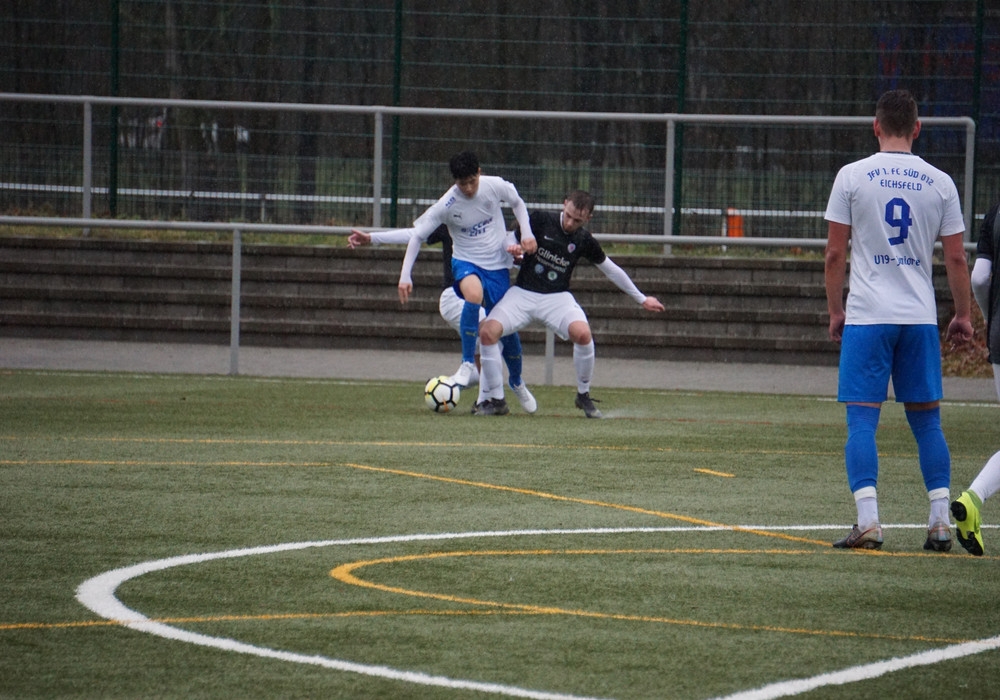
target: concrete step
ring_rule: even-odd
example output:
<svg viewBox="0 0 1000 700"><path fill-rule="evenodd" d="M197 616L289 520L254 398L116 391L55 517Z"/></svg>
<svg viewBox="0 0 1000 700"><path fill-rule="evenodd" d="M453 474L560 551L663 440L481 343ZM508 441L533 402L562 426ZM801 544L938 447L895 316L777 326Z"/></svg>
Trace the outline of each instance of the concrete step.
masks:
<svg viewBox="0 0 1000 700"><path fill-rule="evenodd" d="M645 312L590 265L580 265L572 289L589 316L601 356L828 365L836 360L837 348L826 340L822 261L625 256L615 258L644 292L658 297L668 308L662 315ZM0 238L0 335L228 343L232 252L228 244L58 239ZM415 292L406 308L399 305L396 287L403 253L401 246L349 250L342 246L292 246L254 245L244 247L241 263L241 343L296 347L391 347L441 351L455 351L457 336L437 315L441 270L440 251L423 250L414 269ZM545 339L544 328L532 327L521 333L528 353L541 354ZM569 353L570 344L558 341L557 354Z"/></svg>

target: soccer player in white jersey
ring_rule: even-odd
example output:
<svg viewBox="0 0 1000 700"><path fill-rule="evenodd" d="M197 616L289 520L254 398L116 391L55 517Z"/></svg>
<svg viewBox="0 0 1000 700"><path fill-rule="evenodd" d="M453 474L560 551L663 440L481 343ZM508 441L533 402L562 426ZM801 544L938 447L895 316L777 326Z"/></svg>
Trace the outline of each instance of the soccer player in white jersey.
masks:
<svg viewBox="0 0 1000 700"><path fill-rule="evenodd" d="M442 243L443 286L439 299L439 313L446 323L461 336L461 318L465 302L458 296L454 288L454 280L451 263L452 257L452 242L447 227L442 224L436 228L426 242L430 244ZM508 370L508 380L526 412L533 413L537 410L537 403L522 377L522 360L519 337L501 339L501 353ZM400 244L407 245L412 235L412 229L400 229L388 231L368 232L354 229L348 238L348 244L351 249L369 245ZM479 382L479 373L477 369L471 376L469 382ZM486 315L485 310L480 308L480 321L484 320ZM497 393L502 401L503 392L502 385Z"/></svg>
<svg viewBox="0 0 1000 700"><path fill-rule="evenodd" d="M1000 398L1000 277L997 273L1000 262L1000 202L986 214L978 239L976 260L971 275L972 291L987 323L987 339L988 357L993 369L995 388ZM1000 452L996 452L988 460L966 490L952 503L951 508L956 524L956 532L959 542L967 551L976 556L984 555L984 545L981 533L981 511L984 501L1000 491Z"/></svg>
<svg viewBox="0 0 1000 700"><path fill-rule="evenodd" d="M857 510L857 521L848 536L834 543L833 547L877 549L884 543L877 502L878 456L875 435L890 376L897 401L904 404L905 414L918 448L918 460L931 504L925 550L947 551L952 547L948 511L951 470L950 453L941 426L942 373L935 296L931 278L934 243L940 239L955 311L945 336L954 342L967 342L972 336L969 268L963 244L964 224L957 189L950 177L911 152L920 130L916 102L907 90L892 90L879 97L873 126L880 152L842 167L834 182L825 215L829 227L824 269L831 341L841 343L837 400L846 404L847 436L845 447L846 472ZM843 295L849 242L851 265L846 310Z"/></svg>
<svg viewBox="0 0 1000 700"><path fill-rule="evenodd" d="M460 385L467 386L476 370L475 361L480 308L491 309L510 286L510 269L513 265L513 258L507 251L509 238L502 210L503 203L512 210L522 232L522 247L533 252L536 246L530 227L527 208L513 184L499 177L482 175L478 159L472 152L464 151L451 158L449 164L455 183L445 194L414 222L401 269L398 290L401 303L406 304L413 289L412 270L421 246L439 225L445 224L451 236L453 246L452 267L456 292L464 301L461 319L462 365L451 378ZM523 383L512 387L527 410L525 388ZM521 354L519 337L509 336L518 345L508 350ZM478 403L498 398L483 396L482 384Z"/></svg>

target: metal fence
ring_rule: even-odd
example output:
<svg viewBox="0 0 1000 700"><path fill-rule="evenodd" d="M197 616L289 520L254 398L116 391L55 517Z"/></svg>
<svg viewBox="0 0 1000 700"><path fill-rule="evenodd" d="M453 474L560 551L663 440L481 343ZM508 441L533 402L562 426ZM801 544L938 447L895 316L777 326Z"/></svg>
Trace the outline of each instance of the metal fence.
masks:
<svg viewBox="0 0 1000 700"><path fill-rule="evenodd" d="M662 132L660 169L558 162L529 166L484 163L484 171L513 180L531 208L558 207L566 191L580 186L598 195L594 229L626 242L664 243L673 237L741 237L767 246L775 241L799 245L824 238L823 213L835 169L860 154L834 154L830 147L839 134L871 133L871 117L819 117L780 115L712 115L444 109L371 106L233 102L0 93L0 103L33 103L76 112L81 141L80 149L25 143L9 148L0 166L0 211L76 217L108 216L108 201L118 201L119 217L149 220L225 221L319 225L341 232L353 226L384 227L386 209L402 212L400 224L404 226L438 198L450 182L445 163L404 163L398 191L390 193L386 180L393 163L387 154L387 122L395 119L453 121L470 124L576 123L650 127ZM264 112L318 114L330 120L349 119L359 123L351 137L367 143L370 157L343 159L297 156L166 150L159 147L171 113L234 113L235 118ZM962 194L968 236L973 232L973 194L976 124L968 117L926 117L921 138L939 150L921 155L952 174ZM688 153L709 147L735 130L745 133L792 128L814 134L800 152L769 153L766 165L752 149L736 149L729 162L710 169L684 166L676 156L681 143ZM121 107L159 109L163 119L121 137L125 158L112 165L108 144L97 148L95 113Z"/></svg>
<svg viewBox="0 0 1000 700"><path fill-rule="evenodd" d="M915 93L923 117L968 116L977 122L974 209L986 211L1000 193L1000 4L983 0L840 0L833 2L790 0L632 0L622 3L576 0L429 3L418 0L167 0L114 0L109 3L62 3L55 13L47 3L0 2L0 92L250 102L532 111L833 116L870 115L882 90L903 87ZM110 196L96 202L112 216L219 218L252 215L242 191L270 193L264 213L276 221L307 221L329 212L345 224L365 212L311 198L365 196L370 174L359 176L372 151L370 118L365 114L177 109L151 104L94 106L95 187L107 187ZM386 118L385 223L406 223L413 213L408 200L434 197L447 175L442 163L453 151L475 149L489 170L513 179L535 202L558 198L569 183L587 186L603 202L626 202L633 210L594 222L628 234L659 229L659 221L641 208L660 206L666 135L662 123L463 119L394 115ZM875 149L870 130L851 126L823 131L791 125L742 127L677 123L674 202L682 210L706 209L727 198L736 209L785 210L812 190L824 191L837 167ZM79 111L72 105L21 103L0 109L0 180L37 184L47 171L78 167L70 152L79 148ZM916 148L943 170L961 176L964 135L936 129L923 133ZM806 220L757 216L745 222L748 235L799 235ZM161 200L114 197L119 191L156 188L142 179L152 176L172 183ZM674 232L704 233L720 227L715 216L675 218ZM179 198L176 192L233 192L231 200Z"/></svg>

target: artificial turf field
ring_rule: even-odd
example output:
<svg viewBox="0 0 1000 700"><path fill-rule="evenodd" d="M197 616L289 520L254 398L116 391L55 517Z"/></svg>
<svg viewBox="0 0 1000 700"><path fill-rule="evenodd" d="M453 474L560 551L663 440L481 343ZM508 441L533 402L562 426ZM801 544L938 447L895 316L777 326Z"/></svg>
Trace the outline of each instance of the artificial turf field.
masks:
<svg viewBox="0 0 1000 700"><path fill-rule="evenodd" d="M828 545L848 532L855 512L843 470L844 410L834 402L816 397L594 389L606 420L587 420L573 405L573 388L535 386L539 413L484 418L469 415L470 394L453 414L435 415L422 404L422 383L18 371L0 373L0 697L564 698L895 698L1000 697L1000 531L986 529L986 557L923 552L928 502L901 406L886 404L880 429L880 509L886 543L881 553L838 551ZM997 404L944 404L942 415L953 458L953 495L958 495L999 445ZM990 501L983 510L987 523L1000 519Z"/></svg>

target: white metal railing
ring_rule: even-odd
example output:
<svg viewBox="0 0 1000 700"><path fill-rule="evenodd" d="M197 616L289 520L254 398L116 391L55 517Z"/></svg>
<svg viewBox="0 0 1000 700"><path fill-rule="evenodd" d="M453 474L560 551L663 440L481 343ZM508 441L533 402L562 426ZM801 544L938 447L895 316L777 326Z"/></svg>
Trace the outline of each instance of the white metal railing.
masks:
<svg viewBox="0 0 1000 700"><path fill-rule="evenodd" d="M93 178L93 105L105 105L191 108L252 111L287 111L370 115L373 119L372 229L381 228L383 118L394 115L663 123L667 133L662 235L596 233L598 240L620 243L662 244L667 253L671 244L718 245L730 246L823 248L826 242L823 238L788 238L681 236L672 234L674 175L673 168L677 124L859 125L871 125L872 117L857 117L617 113L613 112L572 112L450 109L223 101L0 93L0 102L65 103L81 105L83 110L83 175L79 190L82 202L80 218L0 215L0 225L21 226L33 225L88 229L105 228L231 232L233 241L232 302L230 325L230 374L238 374L239 354L241 263L241 233L281 233L295 235L329 235L348 234L351 227L237 222L154 221L99 219L92 218ZM925 125L963 127L966 135L963 211L966 228L966 248L973 251L975 245L968 243L973 221L972 198L974 174L975 123L970 117L926 117L921 120ZM546 382L551 384L555 341L549 332L546 341ZM813 217L822 213L807 211L780 214ZM705 209L690 213L714 214L716 210ZM737 214L750 215L752 210L738 210ZM718 210L724 221L727 212Z"/></svg>
<svg viewBox="0 0 1000 700"><path fill-rule="evenodd" d="M83 137L82 217L89 218L92 210L93 184L93 109L94 105L169 108L186 108L231 111L305 112L331 114L370 115L373 121L372 227L381 226L384 117L389 116L458 117L491 119L661 123L666 127L665 179L663 203L663 236L636 235L636 242L670 245L674 207L674 159L676 148L676 129L679 124L757 125L811 125L822 126L845 125L869 126L872 116L852 117L777 115L745 115L544 111L532 110L487 110L346 105L318 105L314 104L85 96L19 93L0 93L0 102L17 102L82 105ZM975 154L975 122L969 117L923 117L922 124L965 128L964 216L967 237L972 229L972 209Z"/></svg>

